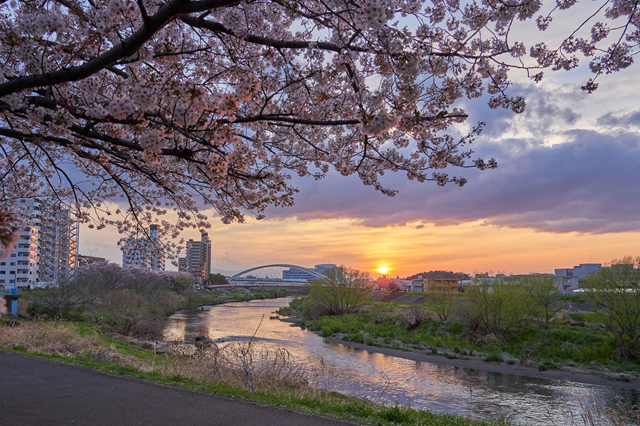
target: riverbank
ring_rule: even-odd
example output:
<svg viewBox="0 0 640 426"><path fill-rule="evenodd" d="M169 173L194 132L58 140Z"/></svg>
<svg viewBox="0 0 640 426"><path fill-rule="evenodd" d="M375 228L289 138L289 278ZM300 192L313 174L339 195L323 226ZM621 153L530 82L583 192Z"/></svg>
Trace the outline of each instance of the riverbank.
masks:
<svg viewBox="0 0 640 426"><path fill-rule="evenodd" d="M323 336L321 331L312 331L330 342L343 345L370 352L393 356L409 360L456 367L521 376L567 381L626 389L640 389L640 380L626 373L619 373L584 369L579 367L566 365L556 365L555 369L540 371L538 367L523 365L518 363L508 364L507 362L485 361L484 356L462 355L443 349L438 349L438 354L434 354L429 350L421 349L417 347L396 342L396 348L369 345L344 339L350 335L343 333L336 333L331 336ZM300 327L300 319L292 317L280 317L280 321L289 323L293 326ZM506 358L509 354L503 354Z"/></svg>
<svg viewBox="0 0 640 426"><path fill-rule="evenodd" d="M323 417L350 421L363 424L414 426L494 426L498 424L451 414L437 414L430 411L395 405L383 405L367 400L309 386L310 377L300 373L306 372L307 364L295 362L283 352L269 352L251 343L243 343L221 347L209 344L192 345L180 344L174 345L161 355L134 344L114 340L105 336L103 332L85 323L45 322L21 322L12 326L0 325L0 351L3 350L89 368L138 379L246 400L268 405L275 409L284 409Z"/></svg>

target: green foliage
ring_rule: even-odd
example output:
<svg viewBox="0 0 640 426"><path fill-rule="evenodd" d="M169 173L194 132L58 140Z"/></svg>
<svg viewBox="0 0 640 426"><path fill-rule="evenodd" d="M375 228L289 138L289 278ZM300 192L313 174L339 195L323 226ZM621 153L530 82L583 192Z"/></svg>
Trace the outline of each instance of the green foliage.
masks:
<svg viewBox="0 0 640 426"><path fill-rule="evenodd" d="M516 364L516 360L512 359L508 360L506 363L509 365L514 365Z"/></svg>
<svg viewBox="0 0 640 426"><path fill-rule="evenodd" d="M407 410L407 407L403 407L396 405L388 408L384 410L379 413L380 418L395 423L403 423L409 421L411 415L409 410Z"/></svg>
<svg viewBox="0 0 640 426"><path fill-rule="evenodd" d="M557 369L557 365L553 363L550 361L544 361L538 365L538 370L541 371L546 371L552 369Z"/></svg>
<svg viewBox="0 0 640 426"><path fill-rule="evenodd" d="M222 285L227 283L227 280L225 276L221 274L217 273L215 274L209 274L209 276L207 280L209 284L214 285Z"/></svg>
<svg viewBox="0 0 640 426"><path fill-rule="evenodd" d="M172 291L178 295L182 295L189 289L193 288L192 278L188 275L184 274L180 274L173 278L170 283L169 287Z"/></svg>
<svg viewBox="0 0 640 426"><path fill-rule="evenodd" d="M562 308L562 304L559 300L560 290L553 277L543 277L532 276L528 277L524 277L519 280L519 285L522 286L525 296L527 312L532 320L536 321L539 326L543 328L548 328L551 320L554 316Z"/></svg>
<svg viewBox="0 0 640 426"><path fill-rule="evenodd" d="M367 278L366 274L344 267L328 269L324 271L325 277L313 280L311 283L311 292L309 298L311 304L322 308L324 312L330 315L342 315L354 313L367 299L369 292L367 285L366 287Z"/></svg>
<svg viewBox="0 0 640 426"><path fill-rule="evenodd" d="M634 259L628 257L615 262L609 267L602 268L598 274L592 275L581 281L581 286L586 292L587 299L595 303L600 309L603 321L607 328L615 335L617 349L619 357L626 360L640 360L640 257Z"/></svg>
<svg viewBox="0 0 640 426"><path fill-rule="evenodd" d="M492 351L482 359L486 362L504 362L504 360L501 354L502 353L500 353L496 351Z"/></svg>

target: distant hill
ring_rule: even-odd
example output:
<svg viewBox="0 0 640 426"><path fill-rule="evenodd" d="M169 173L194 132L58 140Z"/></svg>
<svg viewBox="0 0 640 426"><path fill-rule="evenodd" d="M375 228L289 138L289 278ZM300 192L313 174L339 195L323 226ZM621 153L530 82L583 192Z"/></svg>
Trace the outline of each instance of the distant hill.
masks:
<svg viewBox="0 0 640 426"><path fill-rule="evenodd" d="M470 276L467 274L459 272L445 271L430 271L428 272L424 272L409 276L404 279L408 280L417 279L420 275L424 278L450 278L468 280L470 279Z"/></svg>

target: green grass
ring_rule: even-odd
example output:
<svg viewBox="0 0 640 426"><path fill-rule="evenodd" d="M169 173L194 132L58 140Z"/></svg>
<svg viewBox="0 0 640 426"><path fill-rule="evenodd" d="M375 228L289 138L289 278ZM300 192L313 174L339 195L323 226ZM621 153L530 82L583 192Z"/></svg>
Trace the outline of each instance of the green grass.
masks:
<svg viewBox="0 0 640 426"><path fill-rule="evenodd" d="M504 362L504 360L502 356L499 352L495 351L493 351L485 356L483 359L486 362Z"/></svg>
<svg viewBox="0 0 640 426"><path fill-rule="evenodd" d="M533 325L511 331L503 340L492 342L483 348L466 338L466 324L460 322L450 321L445 322L429 319L413 330L407 331L402 324L402 316L393 316L388 310L382 314L387 315L386 321L375 325L372 310L340 317L325 316L313 321L305 320L304 325L310 329L320 332L323 338L340 333L351 335L361 334L365 342L383 339L379 346L400 349L405 349L410 347L433 348L440 348L462 354L471 354L479 352L504 352L515 358L537 362L545 360L556 364L570 362L586 365L594 361L598 362L620 371L631 371L640 373L640 365L621 362L617 355L615 338L611 333L587 327L561 326L553 326L547 330L542 330ZM601 318L597 312L583 315L579 313L575 319L598 323ZM378 309L376 315L380 316L380 311L374 304L374 309Z"/></svg>
<svg viewBox="0 0 640 426"><path fill-rule="evenodd" d="M30 353L21 346L13 346L12 348L0 347L5 350L99 370L114 374L207 392L259 402L320 415L375 425L468 426L492 426L497 424L474 420L451 414L438 414L430 411L395 405L391 406L376 404L370 401L333 392L318 391L317 396L297 395L295 391L287 392L272 392L268 390L250 391L242 387L228 385L222 382L203 382L177 375L164 375L158 372L145 372L134 367L118 365L95 359L88 353L78 353L72 356L66 356L54 354ZM145 360L149 356L139 353L147 351L134 349L130 345L100 336L105 343L113 343L119 353L133 355Z"/></svg>

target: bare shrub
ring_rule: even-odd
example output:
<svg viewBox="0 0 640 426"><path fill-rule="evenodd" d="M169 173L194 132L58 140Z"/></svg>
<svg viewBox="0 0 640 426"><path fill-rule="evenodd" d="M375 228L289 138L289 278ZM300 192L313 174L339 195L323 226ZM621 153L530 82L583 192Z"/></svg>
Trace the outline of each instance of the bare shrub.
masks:
<svg viewBox="0 0 640 426"><path fill-rule="evenodd" d="M421 325L425 321L430 318L428 312L424 309L420 307L411 307L403 312L404 321L404 325L407 330L411 330L415 329Z"/></svg>
<svg viewBox="0 0 640 426"><path fill-rule="evenodd" d="M298 361L285 348L271 349L254 341L231 343L221 347L210 341L201 345L178 343L164 345L162 354L154 358L152 362L121 353L114 347L101 345L97 334L86 336L79 336L77 325L58 322L26 322L14 327L0 327L0 346L15 347L19 345L31 352L36 352L69 356L76 355L87 355L93 359L123 366L130 366L146 372L158 372L168 376L178 375L199 381L213 383L219 382L252 390L267 390L282 394L294 391L299 395L317 395L321 390L312 388L308 385L312 380L321 383L323 377L333 376L329 371L315 369L305 362Z"/></svg>

